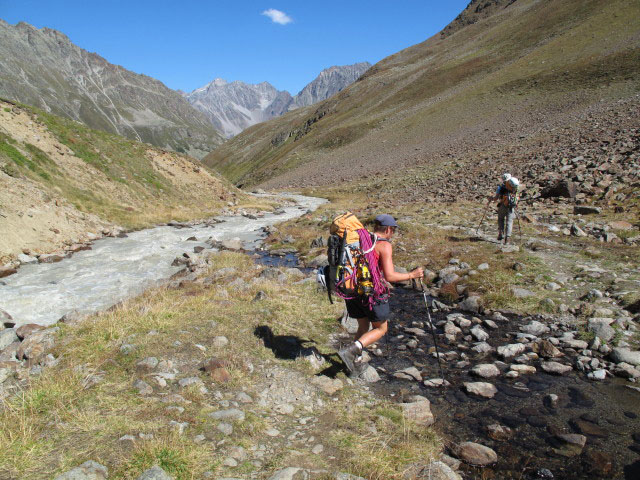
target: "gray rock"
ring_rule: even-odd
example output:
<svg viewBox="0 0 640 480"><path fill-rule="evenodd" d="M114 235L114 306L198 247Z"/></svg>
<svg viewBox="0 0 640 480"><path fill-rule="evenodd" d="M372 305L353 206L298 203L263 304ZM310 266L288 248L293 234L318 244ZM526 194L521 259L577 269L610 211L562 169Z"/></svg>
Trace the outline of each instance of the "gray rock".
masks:
<svg viewBox="0 0 640 480"><path fill-rule="evenodd" d="M214 337L211 343L211 345L215 348L222 348L229 344L229 340L224 336L217 336L215 337Z"/></svg>
<svg viewBox="0 0 640 480"><path fill-rule="evenodd" d="M55 480L106 480L108 477L108 471L106 467L94 461L86 461L81 465L56 477Z"/></svg>
<svg viewBox="0 0 640 480"><path fill-rule="evenodd" d="M574 214L581 214L585 215L594 214L600 214L602 210L598 207L586 206L575 205L577 206L574 206Z"/></svg>
<svg viewBox="0 0 640 480"><path fill-rule="evenodd" d="M539 336L550 331L549 327L538 321L531 321L530 323L524 326L520 327L521 331L532 335Z"/></svg>
<svg viewBox="0 0 640 480"><path fill-rule="evenodd" d="M486 270L490 268L488 263L483 263L477 266L477 270Z"/></svg>
<svg viewBox="0 0 640 480"><path fill-rule="evenodd" d="M310 476L308 471L304 469L296 467L288 467L278 471L267 480L309 480Z"/></svg>
<svg viewBox="0 0 640 480"><path fill-rule="evenodd" d="M174 477L165 472L163 469L156 465L143 472L136 480L174 480Z"/></svg>
<svg viewBox="0 0 640 480"><path fill-rule="evenodd" d="M511 292L514 297L519 298L526 298L531 297L535 295L532 291L522 288L516 287L511 287Z"/></svg>
<svg viewBox="0 0 640 480"><path fill-rule="evenodd" d="M413 380L421 382L422 380L422 376L419 370L415 367L409 367L402 370L395 372L394 377L409 380Z"/></svg>
<svg viewBox="0 0 640 480"><path fill-rule="evenodd" d="M153 389L149 384L142 380L138 380L134 383L133 387L138 390L139 394L142 395L149 395L153 393Z"/></svg>
<svg viewBox="0 0 640 480"><path fill-rule="evenodd" d="M607 372L603 369L598 369L591 372L586 375L590 379L596 381L601 381L606 379Z"/></svg>
<svg viewBox="0 0 640 480"><path fill-rule="evenodd" d="M560 375L566 374L572 370L572 366L562 364L558 362L550 361L541 361L541 367L545 372Z"/></svg>
<svg viewBox="0 0 640 480"><path fill-rule="evenodd" d="M575 223L571 225L570 232L571 235L579 237L585 237L588 235Z"/></svg>
<svg viewBox="0 0 640 480"><path fill-rule="evenodd" d="M496 463L498 459L496 452L490 448L480 444L471 442L462 442L457 449L457 455L466 463L479 466L484 466Z"/></svg>
<svg viewBox="0 0 640 480"><path fill-rule="evenodd" d="M33 264L38 263L38 259L35 257L24 254L20 254L17 256L17 260L22 264Z"/></svg>
<svg viewBox="0 0 640 480"><path fill-rule="evenodd" d="M482 329L478 324L471 329L471 333L476 340L480 342L483 342L489 339L489 334Z"/></svg>
<svg viewBox="0 0 640 480"><path fill-rule="evenodd" d="M536 368L532 366L528 365L518 365L514 364L510 366L511 370L516 372L519 374L535 374L536 372Z"/></svg>
<svg viewBox="0 0 640 480"><path fill-rule="evenodd" d="M554 282L550 282L545 285L545 289L549 290L554 291L560 290L562 287L558 284Z"/></svg>
<svg viewBox="0 0 640 480"><path fill-rule="evenodd" d="M636 366L640 366L640 351L633 351L627 348L615 347L612 351L610 355L612 359L615 363L622 363L622 362Z"/></svg>
<svg viewBox="0 0 640 480"><path fill-rule="evenodd" d="M401 406L404 416L408 420L413 422L418 425L429 426L433 424L435 420L432 412L431 411L429 400L421 396L417 401L406 403L402 403Z"/></svg>
<svg viewBox="0 0 640 480"><path fill-rule="evenodd" d="M614 319L606 318L592 318L588 320L588 329L592 332L598 337L606 342L609 342L615 336L615 332L614 328L610 326Z"/></svg>
<svg viewBox="0 0 640 480"><path fill-rule="evenodd" d="M500 370L493 364L478 364L471 369L471 374L483 378L491 378L496 377L500 375Z"/></svg>
<svg viewBox="0 0 640 480"><path fill-rule="evenodd" d="M498 355L505 359L515 357L523 353L526 349L525 345L520 343L510 344L503 346L498 347L497 350Z"/></svg>
<svg viewBox="0 0 640 480"><path fill-rule="evenodd" d="M14 328L8 328L0 331L0 351L7 347L11 344L15 342L19 341L19 339Z"/></svg>
<svg viewBox="0 0 640 480"><path fill-rule="evenodd" d="M217 426L217 430L227 436L231 435L233 432L233 426L230 424L224 422L220 422Z"/></svg>
<svg viewBox="0 0 640 480"><path fill-rule="evenodd" d="M564 342L567 347L573 348L577 350L583 350L587 348L588 348L588 342L582 340L574 339L569 339Z"/></svg>
<svg viewBox="0 0 640 480"><path fill-rule="evenodd" d="M320 254L308 262L307 261L307 266L313 268L315 268L328 265L328 258L326 254Z"/></svg>
<svg viewBox="0 0 640 480"><path fill-rule="evenodd" d="M555 453L567 457L573 457L581 454L587 440L587 436L576 434L560 434L555 437L560 442L560 447L554 450Z"/></svg>
<svg viewBox="0 0 640 480"><path fill-rule="evenodd" d="M365 369L360 375L361 379L368 383L375 383L379 381L380 381L380 377L376 369L370 365L368 365Z"/></svg>
<svg viewBox="0 0 640 480"><path fill-rule="evenodd" d="M492 346L485 342L482 342L475 344L472 348L473 351L480 353L489 353L494 351L495 350Z"/></svg>
<svg viewBox="0 0 640 480"><path fill-rule="evenodd" d="M343 388L343 384L341 380L337 378L331 378L324 375L320 375L312 378L311 383L317 386L324 392L328 395L332 395Z"/></svg>
<svg viewBox="0 0 640 480"><path fill-rule="evenodd" d="M230 409L220 410L209 414L210 417L217 420L237 421L241 422L245 420L245 413L241 410L234 408Z"/></svg>
<svg viewBox="0 0 640 480"><path fill-rule="evenodd" d="M471 394L479 396L485 398L493 398L497 392L497 388L493 384L485 382L464 382L464 386L466 391Z"/></svg>
<svg viewBox="0 0 640 480"><path fill-rule="evenodd" d="M136 364L137 369L140 370L149 372L153 370L157 367L159 362L157 358L155 357L147 357Z"/></svg>
<svg viewBox="0 0 640 480"><path fill-rule="evenodd" d="M458 306L461 310L476 313L480 312L481 308L481 297L474 295L475 296L470 296L458 303Z"/></svg>
<svg viewBox="0 0 640 480"><path fill-rule="evenodd" d="M351 474L345 473L338 473L336 476L336 480L367 480L362 477L359 477Z"/></svg>

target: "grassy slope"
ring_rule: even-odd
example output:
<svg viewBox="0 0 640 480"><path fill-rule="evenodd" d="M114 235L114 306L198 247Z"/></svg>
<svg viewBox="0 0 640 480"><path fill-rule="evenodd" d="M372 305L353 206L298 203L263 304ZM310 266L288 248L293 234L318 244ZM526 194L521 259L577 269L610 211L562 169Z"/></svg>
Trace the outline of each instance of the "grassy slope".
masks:
<svg viewBox="0 0 640 480"><path fill-rule="evenodd" d="M339 94L319 104L293 112L275 120L254 126L217 149L205 158L205 162L221 171L236 184L255 184L277 178L272 184L300 184L311 174L311 183L331 183L350 176L350 172L339 169L342 164L365 168L371 172L391 168L400 161L428 161L431 155L459 143L488 141L496 130L528 129L527 113L544 112L555 115L603 99L625 97L636 91L640 56L637 18L640 13L639 3L628 0L606 2L575 0L548 2L521 0L496 14L445 37L437 36L389 57L376 65L358 81ZM422 151L415 159L417 147Z"/></svg>
<svg viewBox="0 0 640 480"><path fill-rule="evenodd" d="M51 141L52 152L46 153L37 146L24 140L18 140L5 133L0 133L0 166L4 173L16 178L26 177L54 196L61 196L80 211L95 214L106 221L116 223L128 228L139 228L172 219L182 220L206 217L217 213L227 202L237 199L249 203L253 201L239 192L227 181L221 178L191 158L97 130L91 130L79 123L49 114L30 107L3 103L4 113L26 114Z"/></svg>
<svg viewBox="0 0 640 480"><path fill-rule="evenodd" d="M242 476L256 470L266 474L279 468L294 465L348 472L378 480L401 479L404 468L414 462L425 462L439 452L438 440L433 431L407 423L398 407L379 400L370 401L361 389L348 387L329 397L321 393L314 411L296 410L296 417L278 416L276 425L284 440L301 416L319 419L311 432L333 456L307 454L300 458L284 441L259 469L247 460L232 470L221 466L229 446L242 445L245 449L273 442L263 433L274 420L274 413L256 403L259 393L275 384L271 372L285 376L290 369L306 391L314 372L306 362L279 359L254 336L255 327L268 324L276 335L293 335L310 341L323 353L334 353L329 338L342 307L330 305L313 284L299 284L297 275L282 281L255 278L258 272L249 256L226 252L214 256L212 273L223 268L238 268L240 276L251 283L247 291L235 289L227 301L221 293L231 280L227 275L210 286L192 284L176 290L156 289L109 312L105 312L76 325L61 325L54 353L61 363L32 378L23 393L6 399L0 413L0 442L4 449L0 461L1 478L48 479L89 459L108 465L110 478L134 479L145 469L157 463L179 480L203 478L203 471L215 472L214 478ZM219 408L220 398L231 399L241 390L253 397L255 402L239 406L248 413L245 422L235 423L233 435L225 437L216 429L217 423L207 415ZM136 363L149 356L172 361L179 374L167 387L159 387L152 377L136 370ZM213 355L227 362L231 382L219 385L197 369L200 361ZM178 393L188 400L184 412L171 411L161 400L166 393ZM210 393L201 393L196 387L178 388L178 378L199 376ZM155 386L154 394L142 397L132 386L138 377ZM136 439L133 448L118 440L122 435L153 434L152 440ZM177 434L170 424L171 420L190 423L183 436ZM225 347L214 347L211 340L218 335L226 335L231 343ZM119 351L122 343L135 343L136 349L127 355ZM266 292L266 300L251 302L258 291ZM193 441L197 434L204 434L207 441ZM204 353L194 343L207 347Z"/></svg>

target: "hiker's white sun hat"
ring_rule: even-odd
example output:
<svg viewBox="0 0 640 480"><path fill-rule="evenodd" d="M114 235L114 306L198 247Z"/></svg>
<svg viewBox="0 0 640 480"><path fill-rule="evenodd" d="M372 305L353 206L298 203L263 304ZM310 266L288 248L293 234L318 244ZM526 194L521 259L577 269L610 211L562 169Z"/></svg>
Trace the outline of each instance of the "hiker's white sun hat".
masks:
<svg viewBox="0 0 640 480"><path fill-rule="evenodd" d="M504 173L502 176L503 182L507 182L508 180L512 178L511 174L507 173Z"/></svg>
<svg viewBox="0 0 640 480"><path fill-rule="evenodd" d="M518 187L520 183L519 180L515 177L511 177L508 179L508 183L513 187Z"/></svg>

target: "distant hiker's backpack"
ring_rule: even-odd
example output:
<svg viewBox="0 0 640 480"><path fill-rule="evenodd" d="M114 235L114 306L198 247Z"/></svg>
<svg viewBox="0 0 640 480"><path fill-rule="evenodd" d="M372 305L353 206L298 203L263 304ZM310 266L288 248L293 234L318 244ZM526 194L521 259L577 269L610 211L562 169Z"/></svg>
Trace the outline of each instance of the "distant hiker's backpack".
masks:
<svg viewBox="0 0 640 480"><path fill-rule="evenodd" d="M375 256L374 249L377 238L374 234L369 233L353 213L347 212L334 219L330 227L330 234L327 245L328 266L318 273L318 281L327 288L329 299L333 304L331 294L335 293L339 298L348 299L359 297L369 299L370 306L381 297L388 294L388 290L380 272Z"/></svg>

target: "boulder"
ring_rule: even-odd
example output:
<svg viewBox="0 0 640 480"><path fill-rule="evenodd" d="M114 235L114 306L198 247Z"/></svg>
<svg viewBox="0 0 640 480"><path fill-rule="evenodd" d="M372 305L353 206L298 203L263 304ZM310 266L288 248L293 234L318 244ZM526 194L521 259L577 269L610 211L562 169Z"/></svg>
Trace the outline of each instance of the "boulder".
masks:
<svg viewBox="0 0 640 480"><path fill-rule="evenodd" d="M108 471L106 467L94 461L86 461L81 465L54 478L54 480L106 480L108 477Z"/></svg>
<svg viewBox="0 0 640 480"><path fill-rule="evenodd" d="M360 375L361 379L368 383L375 383L379 381L380 381L380 377L376 369L370 365L368 365Z"/></svg>
<svg viewBox="0 0 640 480"><path fill-rule="evenodd" d="M239 422L244 421L245 417L245 413L241 410L234 408L222 410L210 413L208 416L216 420L239 421Z"/></svg>
<svg viewBox="0 0 640 480"><path fill-rule="evenodd" d="M534 296L535 294L531 291L527 289L516 287L511 287L511 292L514 297L519 298L526 298Z"/></svg>
<svg viewBox="0 0 640 480"><path fill-rule="evenodd" d="M496 377L500 375L500 371L495 364L478 364L471 369L471 374L482 378L491 378Z"/></svg>
<svg viewBox="0 0 640 480"><path fill-rule="evenodd" d="M525 345L520 343L510 344L498 347L497 350L498 355L505 359L515 357L523 353L526 349Z"/></svg>
<svg viewBox="0 0 640 480"><path fill-rule="evenodd" d="M533 345L533 351L541 357L546 358L555 358L563 356L563 353L557 348L548 340L543 339L537 342Z"/></svg>
<svg viewBox="0 0 640 480"><path fill-rule="evenodd" d="M337 392L343 388L343 384L341 380L337 378L331 378L324 375L316 376L311 380L311 383L317 386L324 392L328 395L333 395Z"/></svg>
<svg viewBox="0 0 640 480"><path fill-rule="evenodd" d="M472 442L462 442L457 449L457 454L460 459L469 464L479 466L487 466L496 463L498 459L496 452L490 448L480 444Z"/></svg>
<svg viewBox="0 0 640 480"><path fill-rule="evenodd" d="M636 366L640 366L640 351L633 351L627 348L617 347L612 350L610 355L612 359L615 363L625 363Z"/></svg>
<svg viewBox="0 0 640 480"><path fill-rule="evenodd" d="M595 214L600 214L602 210L598 207L586 206L576 205L574 208L574 214L580 214L584 215Z"/></svg>
<svg viewBox="0 0 640 480"><path fill-rule="evenodd" d="M404 416L408 420L413 422L418 425L429 426L433 424L435 420L432 412L431 411L429 400L421 396L417 401L406 403L402 403L401 406Z"/></svg>
<svg viewBox="0 0 640 480"><path fill-rule="evenodd" d="M471 333L474 338L479 342L483 342L489 339L489 334L485 331L478 325L476 325L471 329Z"/></svg>
<svg viewBox="0 0 640 480"><path fill-rule="evenodd" d="M464 311L475 313L479 313L481 310L481 297L476 295L468 297L462 301L458 303L458 308Z"/></svg>
<svg viewBox="0 0 640 480"><path fill-rule="evenodd" d="M570 232L571 235L579 237L585 237L588 235L582 230L575 223L571 225Z"/></svg>
<svg viewBox="0 0 640 480"><path fill-rule="evenodd" d="M308 262L307 262L306 266L311 268L315 268L322 267L328 265L328 256L325 254L320 254Z"/></svg>
<svg viewBox="0 0 640 480"><path fill-rule="evenodd" d="M0 278L3 278L14 274L17 273L17 269L16 269L12 267L4 267L0 266Z"/></svg>
<svg viewBox="0 0 640 480"><path fill-rule="evenodd" d="M19 338L23 340L27 337L33 333L42 330L46 327L36 324L30 323L22 325L16 329L16 333Z"/></svg>
<svg viewBox="0 0 640 480"><path fill-rule="evenodd" d="M7 328L9 329L0 330L0 351L7 347L11 344L15 342L19 341L19 339L14 328Z"/></svg>
<svg viewBox="0 0 640 480"><path fill-rule="evenodd" d="M487 435L492 439L496 441L507 441L513 436L513 432L511 428L498 424L492 424L487 426Z"/></svg>
<svg viewBox="0 0 640 480"><path fill-rule="evenodd" d="M612 326L611 328L611 323L613 323L613 319L607 318L593 318L588 320L588 329L592 332L598 337L608 343L614 337L616 332Z"/></svg>
<svg viewBox="0 0 640 480"><path fill-rule="evenodd" d="M542 370L546 372L558 375L562 375L572 371L573 368L571 366L562 364L558 362L552 361L542 361L541 364Z"/></svg>
<svg viewBox="0 0 640 480"><path fill-rule="evenodd" d="M521 327L520 328L521 331L532 335L539 336L545 333L549 332L549 327L538 321L533 320L528 324Z"/></svg>
<svg viewBox="0 0 640 480"><path fill-rule="evenodd" d="M39 363L45 356L48 351L53 347L55 342L54 338L59 328L57 327L47 329L38 331L30 335L24 339L19 348L16 355L19 360L28 359L31 364Z"/></svg>
<svg viewBox="0 0 640 480"><path fill-rule="evenodd" d="M394 375L397 378L405 379L410 380L415 380L421 382L422 380L422 376L419 370L415 367L409 367L402 370L395 372Z"/></svg>
<svg viewBox="0 0 640 480"><path fill-rule="evenodd" d="M497 392L497 388L493 384L485 382L464 382L464 387L467 393L471 394L485 398L493 398Z"/></svg>
<svg viewBox="0 0 640 480"><path fill-rule="evenodd" d="M165 472L163 469L156 465L144 471L141 475L137 477L137 480L174 480L174 477Z"/></svg>
<svg viewBox="0 0 640 480"><path fill-rule="evenodd" d="M555 198L559 197L572 199L575 198L578 192L578 187L574 182L567 180L557 180L556 182L542 190L540 194L541 198Z"/></svg>

